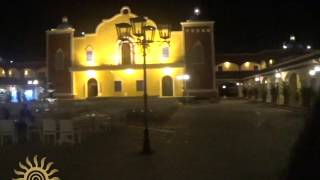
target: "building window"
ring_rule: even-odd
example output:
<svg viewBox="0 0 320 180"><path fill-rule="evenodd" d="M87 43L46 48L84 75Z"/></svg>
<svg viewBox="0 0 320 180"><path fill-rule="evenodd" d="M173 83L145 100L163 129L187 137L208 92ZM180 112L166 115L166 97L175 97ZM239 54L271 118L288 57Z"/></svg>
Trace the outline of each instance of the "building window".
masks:
<svg viewBox="0 0 320 180"><path fill-rule="evenodd" d="M127 65L132 64L131 49L131 47L130 42L126 42L122 43L121 47L122 63L123 65Z"/></svg>
<svg viewBox="0 0 320 180"><path fill-rule="evenodd" d="M143 91L144 89L144 81L142 80L137 80L136 83L136 90L139 91Z"/></svg>
<svg viewBox="0 0 320 180"><path fill-rule="evenodd" d="M92 62L94 59L93 54L93 50L91 46L89 46L86 50L86 54L87 60L88 62Z"/></svg>
<svg viewBox="0 0 320 180"><path fill-rule="evenodd" d="M259 69L260 68L256 65L254 65L254 71L258 71Z"/></svg>
<svg viewBox="0 0 320 180"><path fill-rule="evenodd" d="M121 92L122 90L122 82L120 81L114 81L114 91L117 92Z"/></svg>
<svg viewBox="0 0 320 180"><path fill-rule="evenodd" d="M55 57L55 68L58 70L63 70L64 68L64 61L65 57L64 52L60 49L59 48L56 52Z"/></svg>
<svg viewBox="0 0 320 180"><path fill-rule="evenodd" d="M162 50L162 57L165 58L169 58L169 47L163 47Z"/></svg>
<svg viewBox="0 0 320 180"><path fill-rule="evenodd" d="M223 71L223 66L218 66L218 71L221 72Z"/></svg>

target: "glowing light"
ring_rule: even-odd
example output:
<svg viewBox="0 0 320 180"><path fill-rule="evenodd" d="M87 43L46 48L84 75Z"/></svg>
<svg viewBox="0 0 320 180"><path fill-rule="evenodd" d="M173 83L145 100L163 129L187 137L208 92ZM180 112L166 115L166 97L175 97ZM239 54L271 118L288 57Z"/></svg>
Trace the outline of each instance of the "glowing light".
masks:
<svg viewBox="0 0 320 180"><path fill-rule="evenodd" d="M293 35L291 35L290 38L291 41L295 41L296 39L297 38Z"/></svg>
<svg viewBox="0 0 320 180"><path fill-rule="evenodd" d="M314 76L316 73L316 71L314 70L310 70L309 73L310 76Z"/></svg>
<svg viewBox="0 0 320 180"><path fill-rule="evenodd" d="M268 80L265 80L264 83L267 84L268 84Z"/></svg>
<svg viewBox="0 0 320 180"><path fill-rule="evenodd" d="M275 75L276 78L281 78L281 73L277 72Z"/></svg>
<svg viewBox="0 0 320 180"><path fill-rule="evenodd" d="M81 32L81 36L82 34L84 37L85 33L86 32Z"/></svg>
<svg viewBox="0 0 320 180"><path fill-rule="evenodd" d="M132 69L127 69L125 70L126 74L133 74L134 72L134 70Z"/></svg>
<svg viewBox="0 0 320 180"><path fill-rule="evenodd" d="M10 87L9 89L11 93L11 102L18 102L17 94L17 90L16 87Z"/></svg>
<svg viewBox="0 0 320 180"><path fill-rule="evenodd" d="M24 94L27 100L28 101L33 100L33 90L25 90Z"/></svg>
<svg viewBox="0 0 320 180"><path fill-rule="evenodd" d="M260 77L255 77L255 81L257 82L260 81Z"/></svg>
<svg viewBox="0 0 320 180"><path fill-rule="evenodd" d="M12 70L9 70L8 73L10 77L12 74Z"/></svg>
<svg viewBox="0 0 320 180"><path fill-rule="evenodd" d="M273 59L270 59L269 62L270 65L274 64L273 63Z"/></svg>
<svg viewBox="0 0 320 180"><path fill-rule="evenodd" d="M287 49L288 48L287 45L283 44L283 49Z"/></svg>
<svg viewBox="0 0 320 180"><path fill-rule="evenodd" d="M28 70L25 70L24 73L25 77L26 76L29 74Z"/></svg>
<svg viewBox="0 0 320 180"><path fill-rule="evenodd" d="M317 72L320 72L320 66L317 66L313 69Z"/></svg>
<svg viewBox="0 0 320 180"><path fill-rule="evenodd" d="M235 84L238 86L240 86L240 83L238 82Z"/></svg>
<svg viewBox="0 0 320 180"><path fill-rule="evenodd" d="M163 73L166 75L171 75L173 73L173 69L168 67L167 67L163 69Z"/></svg>
<svg viewBox="0 0 320 180"><path fill-rule="evenodd" d="M90 71L87 71L87 76L90 78L95 78L96 76L96 71L92 70L88 70Z"/></svg>
<svg viewBox="0 0 320 180"><path fill-rule="evenodd" d="M11 64L15 62L13 61L12 59L10 62Z"/></svg>
<svg viewBox="0 0 320 180"><path fill-rule="evenodd" d="M251 66L250 65L250 62L246 62L245 65L247 67Z"/></svg>
<svg viewBox="0 0 320 180"><path fill-rule="evenodd" d="M33 84L33 81L32 80L28 80L27 84L29 85Z"/></svg>
<svg viewBox="0 0 320 180"><path fill-rule="evenodd" d="M186 74L182 75L180 75L176 77L178 81L179 80L189 80L190 79L190 75Z"/></svg>
<svg viewBox="0 0 320 180"><path fill-rule="evenodd" d="M228 87L226 85L222 85L222 89L226 89Z"/></svg>
<svg viewBox="0 0 320 180"><path fill-rule="evenodd" d="M307 45L307 47L305 47L309 50L312 49L311 45Z"/></svg>
<svg viewBox="0 0 320 180"><path fill-rule="evenodd" d="M201 11L197 6L194 10L194 14L197 16L199 16L201 13Z"/></svg>
<svg viewBox="0 0 320 180"><path fill-rule="evenodd" d="M34 80L32 83L32 84L37 85L39 84L39 81L38 80Z"/></svg>
<svg viewBox="0 0 320 180"><path fill-rule="evenodd" d="M230 62L225 62L224 64L226 68L229 68L231 64Z"/></svg>

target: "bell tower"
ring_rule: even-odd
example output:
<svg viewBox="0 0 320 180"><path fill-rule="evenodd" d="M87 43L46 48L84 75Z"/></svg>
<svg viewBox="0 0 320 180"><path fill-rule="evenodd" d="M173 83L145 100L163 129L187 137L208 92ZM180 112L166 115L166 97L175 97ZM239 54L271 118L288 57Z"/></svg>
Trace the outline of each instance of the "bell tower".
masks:
<svg viewBox="0 0 320 180"><path fill-rule="evenodd" d="M187 95L194 96L201 98L211 98L217 95L216 85L215 64L215 56L214 33L214 22L212 21L189 20L181 23L182 27L184 43L185 65L186 73L190 75L190 79L187 83Z"/></svg>
<svg viewBox="0 0 320 180"><path fill-rule="evenodd" d="M46 56L48 72L48 77L47 81L49 86L48 88L54 90L54 96L60 98L73 98L72 74L69 70L72 64L72 59L73 49L72 47L74 34L74 30L71 25L69 25L67 17L63 17L62 22L57 28L46 31Z"/></svg>

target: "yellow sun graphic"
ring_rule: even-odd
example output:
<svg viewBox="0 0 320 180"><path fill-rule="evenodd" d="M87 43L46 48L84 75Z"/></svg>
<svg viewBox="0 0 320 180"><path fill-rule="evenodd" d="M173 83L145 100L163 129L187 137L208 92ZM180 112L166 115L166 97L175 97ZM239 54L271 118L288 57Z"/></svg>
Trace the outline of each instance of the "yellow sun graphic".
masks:
<svg viewBox="0 0 320 180"><path fill-rule="evenodd" d="M14 173L18 176L20 177L16 178L11 179L13 180L60 180L60 178L56 177L52 177L54 174L58 172L58 170L56 169L50 169L54 163L53 162L45 163L46 157L43 157L39 163L38 159L36 154L33 159L33 165L32 163L27 156L26 161L26 165L25 165L20 162L19 161L19 166L23 171L14 170Z"/></svg>

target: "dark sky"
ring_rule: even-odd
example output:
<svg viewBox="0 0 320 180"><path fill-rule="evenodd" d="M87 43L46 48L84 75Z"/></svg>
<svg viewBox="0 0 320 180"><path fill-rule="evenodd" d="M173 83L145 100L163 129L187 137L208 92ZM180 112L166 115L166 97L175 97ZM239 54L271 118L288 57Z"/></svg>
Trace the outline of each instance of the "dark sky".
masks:
<svg viewBox="0 0 320 180"><path fill-rule="evenodd" d="M65 15L69 17L70 23L75 27L77 32L93 32L98 23L104 18L108 18L117 13L122 6L129 5L134 13L147 16L156 21L167 22L173 25L176 29L180 27L180 22L189 18L192 14L193 8L198 5L201 9L203 18L216 21L215 27L216 47L218 53L256 52L265 49L271 49L280 48L283 41L287 40L290 34L295 34L299 42L312 44L316 48L320 48L320 2L310 0L298 1L261 1L247 2L243 1L236 3L208 0L195 0L191 1L175 0L164 0L160 1L150 0L64 0L44 1L41 3L34 1L1 1L0 22L1 22L0 47L0 57L27 60L31 60L34 58L45 57L45 30L56 27L61 22L61 17Z"/></svg>

